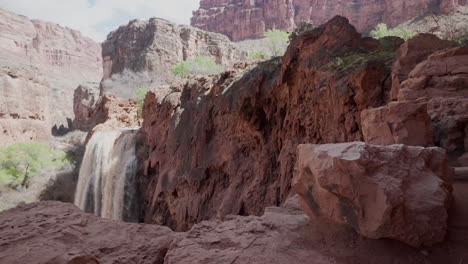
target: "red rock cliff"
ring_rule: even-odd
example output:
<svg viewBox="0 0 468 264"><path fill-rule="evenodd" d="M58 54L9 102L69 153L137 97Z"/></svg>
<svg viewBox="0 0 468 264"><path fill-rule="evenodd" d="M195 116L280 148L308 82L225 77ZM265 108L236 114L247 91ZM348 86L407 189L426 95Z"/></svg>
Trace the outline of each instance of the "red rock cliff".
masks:
<svg viewBox="0 0 468 264"><path fill-rule="evenodd" d="M83 36L77 31L47 22L35 20L34 21L0 8L0 144L8 144L16 141L35 140L46 140L51 134L52 126L69 126L69 120L73 119L73 91L80 83L89 82L99 82L102 77L102 69L101 48L99 44L90 39Z"/></svg>
<svg viewBox="0 0 468 264"><path fill-rule="evenodd" d="M248 38L256 38L263 37L263 32L268 29L275 28L289 31L302 22L306 22L319 25L336 15L346 16L359 31L366 31L372 29L378 22L383 22L393 26L430 11L451 12L459 5L464 5L468 4L466 0L419 0L415 1L373 0L356 0L350 1L330 0L201 0L200 8L193 13L191 24L205 30L222 33L236 41Z"/></svg>

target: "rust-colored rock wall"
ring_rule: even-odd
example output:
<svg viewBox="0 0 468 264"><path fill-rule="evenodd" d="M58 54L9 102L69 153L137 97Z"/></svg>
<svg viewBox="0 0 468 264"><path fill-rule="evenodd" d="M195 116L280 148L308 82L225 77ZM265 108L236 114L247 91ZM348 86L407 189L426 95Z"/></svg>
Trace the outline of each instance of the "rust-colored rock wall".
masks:
<svg viewBox="0 0 468 264"><path fill-rule="evenodd" d="M307 22L318 26L336 15L346 16L359 31L367 31L374 27L377 23L382 22L394 26L405 21L431 11L451 12L455 10L457 6L468 4L465 0L420 0L416 1L364 0L343 1L313 0L229 0L218 1L208 0L202 0L199 9L193 13L191 24L205 30L222 33L236 41L248 38L258 38L263 37L263 32L268 29L275 28L289 31L302 22Z"/></svg>
<svg viewBox="0 0 468 264"><path fill-rule="evenodd" d="M390 87L385 80L389 79L390 70L385 60L373 60L349 70L331 70L324 66L333 64L334 58L352 52L365 50L367 46L375 47L378 43L361 37L345 18L336 17L327 24L296 39L292 42L282 61L278 58L261 64L245 74L229 72L216 77L204 77L189 81L183 86L170 89L160 89L147 96L143 112L144 122L142 128L145 138L144 145L147 149L147 160L144 166L144 175L140 179L143 194L144 222L168 225L177 230L184 230L201 220L233 214L250 215L260 215L266 206L282 204L290 194L290 183L295 160L296 146L301 143L319 143L359 141L363 139L360 129L360 112L364 109L381 105Z"/></svg>

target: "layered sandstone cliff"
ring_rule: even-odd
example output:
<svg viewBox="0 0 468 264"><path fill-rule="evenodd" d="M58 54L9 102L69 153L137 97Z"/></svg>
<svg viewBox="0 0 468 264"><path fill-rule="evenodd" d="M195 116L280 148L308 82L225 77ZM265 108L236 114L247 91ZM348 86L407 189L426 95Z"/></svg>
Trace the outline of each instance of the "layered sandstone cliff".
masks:
<svg viewBox="0 0 468 264"><path fill-rule="evenodd" d="M102 76L101 48L99 44L90 39L83 36L77 31L51 23L37 20L31 20L26 17L12 13L4 9L0 9L0 117L0 145L18 141L47 139L52 134L54 125L56 127L55 132L59 132L61 126L68 128L73 118L73 91L79 84L87 82L99 82Z"/></svg>
<svg viewBox="0 0 468 264"><path fill-rule="evenodd" d="M211 58L223 66L228 66L239 60L245 59L247 54L233 44L223 35L204 31L185 25L177 25L163 19L153 18L148 21L138 20L130 21L128 25L122 26L109 34L107 40L102 44L103 49L102 54L104 61L104 77L102 86L103 91L111 91L124 96L133 96L132 92L139 87L154 88L174 82L177 78L170 70L181 61L199 56Z"/></svg>
<svg viewBox="0 0 468 264"><path fill-rule="evenodd" d="M290 31L302 22L312 23L314 25L319 25L336 15L346 16L359 31L368 31L380 22L394 26L413 18L431 12L451 12L459 6L468 4L465 0L440 0L397 1L383 0L376 1L356 0L351 1L303 0L275 0L271 1L259 0L223 0L219 1L207 0L202 0L199 9L193 13L191 24L196 27L209 31L223 33L233 40L236 41L248 38L262 38L265 30L275 28Z"/></svg>

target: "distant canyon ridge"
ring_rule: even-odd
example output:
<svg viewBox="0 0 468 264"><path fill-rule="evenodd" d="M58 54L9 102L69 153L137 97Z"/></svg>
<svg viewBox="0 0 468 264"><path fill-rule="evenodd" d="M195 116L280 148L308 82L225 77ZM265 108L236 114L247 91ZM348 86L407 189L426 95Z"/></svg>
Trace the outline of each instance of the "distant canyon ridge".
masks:
<svg viewBox="0 0 468 264"><path fill-rule="evenodd" d="M368 31L381 21L391 26L395 26L410 19L430 13L448 13L453 11L459 6L468 4L468 0L417 0L413 1L393 0L353 0L349 1L337 0L201 0L199 9L192 14L191 25L204 30L225 34L233 41L263 37L264 31L273 28L290 31L303 22L311 23L316 26L322 24L336 15L346 16L354 26L361 32Z"/></svg>

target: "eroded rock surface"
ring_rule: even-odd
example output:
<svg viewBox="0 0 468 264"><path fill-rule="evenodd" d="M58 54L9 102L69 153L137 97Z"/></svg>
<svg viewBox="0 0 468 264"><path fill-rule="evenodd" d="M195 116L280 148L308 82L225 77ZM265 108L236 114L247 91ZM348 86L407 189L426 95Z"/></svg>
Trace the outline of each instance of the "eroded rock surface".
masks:
<svg viewBox="0 0 468 264"><path fill-rule="evenodd" d="M273 28L290 31L303 22L319 25L337 15L345 16L361 31L368 31L380 22L395 26L408 20L428 13L441 11L447 13L456 10L459 6L468 4L465 0L458 1L448 0L436 1L430 0L404 1L398 0L370 1L358 0L354 1L300 0L275 0L271 1L259 0L248 1L242 0L223 0L219 1L207 0L202 0L199 9L193 13L191 24L205 30L225 34L235 41L250 38L262 38L265 30Z"/></svg>
<svg viewBox="0 0 468 264"><path fill-rule="evenodd" d="M397 53L397 57L393 67L392 79L393 83L391 92L393 99L397 101L379 108L366 110L361 116L363 129L366 142L381 144L391 144L396 143L425 146L432 144L444 148L448 153L452 165L457 166L462 165L458 160L463 154L468 152L468 147L466 133L468 125L468 46L451 48L454 43L439 40L435 36L425 35L419 35L401 46ZM425 111L415 105L427 108L427 114L431 120L429 125Z"/></svg>
<svg viewBox="0 0 468 264"><path fill-rule="evenodd" d="M339 264L360 263L369 264L378 263L387 264L402 263L409 264L432 263L459 263L460 259L466 258L466 244L447 242L431 248L425 256L418 251L397 241L367 239L358 235L349 227L326 221L312 221L301 211L294 197L289 199L286 208L268 207L263 216L229 216L223 221L205 221L196 225L187 233L174 233L168 228L155 225L131 224L102 219L85 213L70 204L55 202L41 202L20 207L0 213L0 262L12 264L35 263L39 264L52 263L82 264L117 263L139 264L152 263L184 264L201 263L213 264L218 263L244 263L248 264L287 263L334 263Z"/></svg>
<svg viewBox="0 0 468 264"><path fill-rule="evenodd" d="M381 146L355 142L351 143L314 145L302 145L298 147L296 170L293 181L293 188L300 196L305 211L313 218L323 217L352 226L359 233L370 238L393 238L413 246L430 245L443 241L447 230L448 209L451 201L451 181L453 177L453 169L448 166L448 158L441 148L431 148L413 147L401 145Z"/></svg>
<svg viewBox="0 0 468 264"><path fill-rule="evenodd" d="M390 87L386 81L390 74L390 63L387 58L368 60L349 69L336 70L325 66L333 64L336 58L354 52L363 52L365 58L368 49L375 51L379 45L376 40L362 38L344 17L336 17L328 23L293 40L282 61L278 58L260 64L252 70L244 72L229 72L216 76L191 79L181 86L162 89L149 93L145 101L142 131L145 135L143 172L140 178L144 220L148 223L165 224L177 230L188 230L192 224L205 220L230 214L251 215L261 215L265 207L283 203L290 193L290 187L297 143L328 143L358 141L363 139L360 129L360 112L369 107L377 107L384 103Z"/></svg>
<svg viewBox="0 0 468 264"><path fill-rule="evenodd" d="M165 255L172 241L174 234L168 227L131 224L103 219L83 212L73 205L59 202L39 202L8 210L0 213L0 262L13 264L28 263L73 263L77 264L102 263L163 263Z"/></svg>

